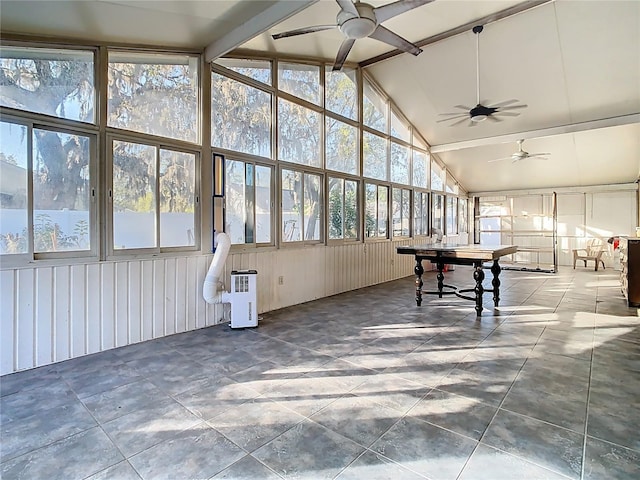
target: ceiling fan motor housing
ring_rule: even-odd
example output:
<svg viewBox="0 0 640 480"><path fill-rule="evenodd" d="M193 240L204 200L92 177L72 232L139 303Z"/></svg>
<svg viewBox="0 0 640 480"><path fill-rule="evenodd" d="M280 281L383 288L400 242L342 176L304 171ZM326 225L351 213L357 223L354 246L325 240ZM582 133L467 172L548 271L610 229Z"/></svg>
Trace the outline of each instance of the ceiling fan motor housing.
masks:
<svg viewBox="0 0 640 480"><path fill-rule="evenodd" d="M348 39L359 39L367 37L376 29L377 25L376 17L372 6L364 3L356 3L355 6L360 17L353 16L350 12L340 11L337 17L337 22L340 30Z"/></svg>
<svg viewBox="0 0 640 480"><path fill-rule="evenodd" d="M471 121L478 122L485 120L489 116L496 112L499 109L491 107L486 107L480 104L477 105L469 111Z"/></svg>

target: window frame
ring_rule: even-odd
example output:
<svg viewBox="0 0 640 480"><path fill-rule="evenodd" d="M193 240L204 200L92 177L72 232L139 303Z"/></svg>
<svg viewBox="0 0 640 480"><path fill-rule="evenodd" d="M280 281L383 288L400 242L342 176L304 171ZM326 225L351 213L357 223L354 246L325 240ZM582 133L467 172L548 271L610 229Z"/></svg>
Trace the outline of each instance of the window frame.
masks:
<svg viewBox="0 0 640 480"><path fill-rule="evenodd" d="M391 218L389 223L391 224L391 239L402 238L408 238L412 236L412 210L413 206L411 189L406 186L396 185L391 187L391 200L390 204L391 208ZM395 195L396 191L400 191L401 198L400 211L400 234L396 235L393 215L394 211ZM404 195L406 192L408 196L407 201L408 213L406 218L407 226L407 235L402 234L403 227L402 226L404 219L402 214L405 203Z"/></svg>
<svg viewBox="0 0 640 480"><path fill-rule="evenodd" d="M363 220L364 224L363 231L363 238L365 242L386 241L390 239L391 194L391 186L387 183L378 182L365 180L363 183ZM377 227L375 236L369 236L366 234L367 230L366 226L367 218L367 186L370 185L375 186L376 190L376 219L375 219ZM380 222L380 189L386 189L386 207L384 210L386 217L385 235L383 236L378 235Z"/></svg>
<svg viewBox="0 0 640 480"><path fill-rule="evenodd" d="M278 179L277 183L278 187L278 203L280 207L278 214L278 231L277 235L278 241L278 245L282 248L297 247L307 245L314 245L325 244L326 232L326 226L325 221L326 217L325 196L325 182L326 172L318 169L306 168L302 165L279 163L277 171ZM284 200L282 179L284 170L301 173L303 177L302 185L303 189L301 193L302 203L304 208L305 193L304 186L304 175L311 175L319 177L319 194L321 197L319 204L320 211L318 213L319 230L318 239L306 240L304 237L306 233L304 211L302 214L303 227L304 229L301 233L301 240L290 240L288 241L284 239L284 210L283 206Z"/></svg>
<svg viewBox="0 0 640 480"><path fill-rule="evenodd" d="M362 240L362 203L361 199L363 198L362 191L362 181L357 176L349 176L327 171L326 178L326 189L325 198L327 199L326 210L326 221L327 244L347 244L360 243ZM330 224L331 220L330 198L331 193L330 188L330 183L332 179L353 182L356 184L356 238L347 238L345 235L345 227L343 221L342 230L342 238L330 238ZM346 188L344 182L342 189L342 206L344 215Z"/></svg>

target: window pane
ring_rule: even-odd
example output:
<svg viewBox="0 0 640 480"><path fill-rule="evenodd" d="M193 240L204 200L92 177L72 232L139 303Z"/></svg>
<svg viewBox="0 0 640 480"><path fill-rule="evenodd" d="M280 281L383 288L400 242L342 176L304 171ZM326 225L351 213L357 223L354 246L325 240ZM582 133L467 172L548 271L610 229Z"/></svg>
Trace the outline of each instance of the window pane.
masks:
<svg viewBox="0 0 640 480"><path fill-rule="evenodd" d="M325 77L325 83L326 109L343 116L351 119L356 120L358 115L357 108L357 79L355 70L344 68L340 71L332 71L327 65Z"/></svg>
<svg viewBox="0 0 640 480"><path fill-rule="evenodd" d="M458 199L458 217L459 233L468 233L468 203L467 199Z"/></svg>
<svg viewBox="0 0 640 480"><path fill-rule="evenodd" d="M302 241L303 216L302 177L303 173L282 169L282 237L284 242Z"/></svg>
<svg viewBox="0 0 640 480"><path fill-rule="evenodd" d="M366 79L364 83L363 112L363 121L364 125L382 132L387 132L388 121L387 116L387 103L377 92Z"/></svg>
<svg viewBox="0 0 640 480"><path fill-rule="evenodd" d="M365 184L365 233L366 237L377 237L377 186L372 184Z"/></svg>
<svg viewBox="0 0 640 480"><path fill-rule="evenodd" d="M278 65L278 88L283 91L318 105L320 104L320 66L279 62Z"/></svg>
<svg viewBox="0 0 640 480"><path fill-rule="evenodd" d="M357 136L357 128L327 116L326 119L326 168L339 171L346 173L357 174L358 169Z"/></svg>
<svg viewBox="0 0 640 480"><path fill-rule="evenodd" d="M219 58L214 62L229 69L263 83L271 85L271 62L264 60L238 59L223 58Z"/></svg>
<svg viewBox="0 0 640 480"><path fill-rule="evenodd" d="M395 137L403 140L407 142L411 140L410 130L408 125L405 121L400 119L398 115L392 110L391 113L391 135Z"/></svg>
<svg viewBox="0 0 640 480"><path fill-rule="evenodd" d="M358 239L358 190L357 188L358 182L350 180L345 180L345 199L344 232L345 238L354 239Z"/></svg>
<svg viewBox="0 0 640 480"><path fill-rule="evenodd" d="M0 254L19 254L28 252L28 212L27 208L28 190L28 149L27 141L28 130L26 126L7 122L0 122Z"/></svg>
<svg viewBox="0 0 640 480"><path fill-rule="evenodd" d="M243 162L226 159L225 164L226 175L225 180L225 231L230 237L232 244L245 244L245 163Z"/></svg>
<svg viewBox="0 0 640 480"><path fill-rule="evenodd" d="M304 236L305 240L320 240L320 214L322 202L320 175L304 174Z"/></svg>
<svg viewBox="0 0 640 480"><path fill-rule="evenodd" d="M344 198L343 194L344 190L344 180L337 178L329 178L329 203L328 207L329 211L329 239L339 239L344 238Z"/></svg>
<svg viewBox="0 0 640 480"><path fill-rule="evenodd" d="M428 188L428 178L429 158L427 154L423 152L417 150L413 150L413 185L417 187Z"/></svg>
<svg viewBox="0 0 640 480"><path fill-rule="evenodd" d="M427 146L425 142L420 138L414 130L413 141L413 145L414 145L423 150L427 150Z"/></svg>
<svg viewBox="0 0 640 480"><path fill-rule="evenodd" d="M409 149L406 147L393 142L391 144L391 181L396 183L409 184Z"/></svg>
<svg viewBox="0 0 640 480"><path fill-rule="evenodd" d="M392 205L393 217L392 215L393 225L393 236L409 236L409 228L410 208L409 204L410 194L409 190L405 189L400 189L394 188L392 191L393 200Z"/></svg>
<svg viewBox="0 0 640 480"><path fill-rule="evenodd" d="M33 187L34 209L34 252L50 252L89 249L89 205L90 201L89 168L90 147L88 138L39 129L33 129Z"/></svg>
<svg viewBox="0 0 640 480"><path fill-rule="evenodd" d="M435 161L431 161L431 186L432 190L437 190L442 191L444 188L444 181L443 179L444 175L444 171Z"/></svg>
<svg viewBox="0 0 640 480"><path fill-rule="evenodd" d="M378 237L387 238L388 209L388 188L383 186L378 186Z"/></svg>
<svg viewBox="0 0 640 480"><path fill-rule="evenodd" d="M256 243L271 243L271 212L272 208L271 191L271 175L272 169L269 167L256 165L255 170L256 178L255 185L256 229Z"/></svg>
<svg viewBox="0 0 640 480"><path fill-rule="evenodd" d="M120 52L110 52L108 74L108 126L193 142L198 142L198 56Z"/></svg>
<svg viewBox="0 0 640 480"><path fill-rule="evenodd" d="M17 109L73 120L95 123L95 102L94 59L93 52L89 51L23 47L3 46L1 51L0 66L2 77L0 84L0 105Z"/></svg>
<svg viewBox="0 0 640 480"><path fill-rule="evenodd" d="M161 149L160 154L160 247L195 246L195 186L196 158L195 154Z"/></svg>
<svg viewBox="0 0 640 480"><path fill-rule="evenodd" d="M297 104L280 99L278 105L279 136L278 141L278 158L284 161L317 167L321 167L321 114Z"/></svg>
<svg viewBox="0 0 640 480"><path fill-rule="evenodd" d="M113 238L114 249L149 248L157 247L156 236L156 189L155 185L156 171L156 147L115 140L113 144Z"/></svg>
<svg viewBox="0 0 640 480"><path fill-rule="evenodd" d="M447 235L453 235L457 234L457 198L453 197L447 196L446 201L446 231Z"/></svg>
<svg viewBox="0 0 640 480"><path fill-rule="evenodd" d="M272 107L270 94L218 74L212 72L212 102L211 106L212 124L212 146L231 150L271 158L271 123Z"/></svg>
<svg viewBox="0 0 640 480"><path fill-rule="evenodd" d="M425 192L414 192L414 235L429 235L428 228L428 220L429 204L428 202L429 194Z"/></svg>
<svg viewBox="0 0 640 480"><path fill-rule="evenodd" d="M367 132L363 132L363 154L364 158L363 164L364 176L381 180L387 180L387 142L384 138L371 134Z"/></svg>
<svg viewBox="0 0 640 480"><path fill-rule="evenodd" d="M443 216L444 218L444 196L440 194L433 194L433 200L432 204L433 208L432 217L432 228L431 235L437 237L439 242L444 234Z"/></svg>

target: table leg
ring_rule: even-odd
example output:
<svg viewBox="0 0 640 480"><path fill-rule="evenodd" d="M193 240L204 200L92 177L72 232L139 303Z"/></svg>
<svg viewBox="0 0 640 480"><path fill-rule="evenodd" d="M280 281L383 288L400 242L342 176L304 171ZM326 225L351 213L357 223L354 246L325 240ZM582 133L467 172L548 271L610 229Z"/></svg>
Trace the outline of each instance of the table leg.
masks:
<svg viewBox="0 0 640 480"><path fill-rule="evenodd" d="M475 265L475 268L473 276L476 282L475 290L475 298L476 304L475 309L478 317L480 316L483 309L483 297L484 289L482 284L485 277L482 267L481 263Z"/></svg>
<svg viewBox="0 0 640 480"><path fill-rule="evenodd" d="M416 257L416 264L414 268L414 271L416 275L415 286L416 284L416 298L415 296L417 306L421 306L422 300L422 286L423 288L422 274L425 273L421 263L421 259L418 257Z"/></svg>
<svg viewBox="0 0 640 480"><path fill-rule="evenodd" d="M443 297L444 277L443 271L444 269L444 264L441 262L437 262L437 267L438 271L437 276L437 282L439 295L439 299Z"/></svg>
<svg viewBox="0 0 640 480"><path fill-rule="evenodd" d="M493 294L494 306L498 307L500 298L499 293L499 288L501 283L499 279L499 275L501 271L501 267L499 265L498 260L494 260L493 264L491 268L491 272L493 273L492 286L493 284Z"/></svg>

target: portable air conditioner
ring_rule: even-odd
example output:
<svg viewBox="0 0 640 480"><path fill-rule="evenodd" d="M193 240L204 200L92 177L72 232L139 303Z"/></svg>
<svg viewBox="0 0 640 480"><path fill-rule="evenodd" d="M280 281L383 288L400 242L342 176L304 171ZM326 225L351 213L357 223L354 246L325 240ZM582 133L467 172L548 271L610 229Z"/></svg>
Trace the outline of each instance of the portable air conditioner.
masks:
<svg viewBox="0 0 640 480"><path fill-rule="evenodd" d="M231 314L230 328L236 328L257 327L258 323L257 306L257 271L253 270L235 270L231 272L231 290L227 297L231 305Z"/></svg>

